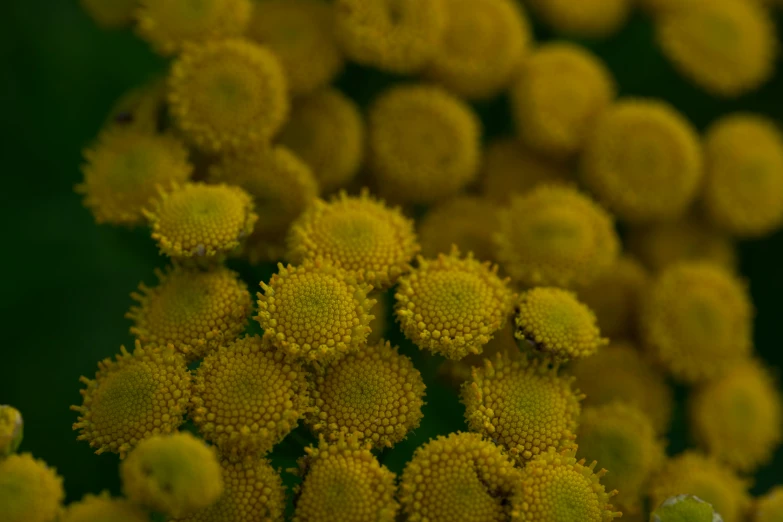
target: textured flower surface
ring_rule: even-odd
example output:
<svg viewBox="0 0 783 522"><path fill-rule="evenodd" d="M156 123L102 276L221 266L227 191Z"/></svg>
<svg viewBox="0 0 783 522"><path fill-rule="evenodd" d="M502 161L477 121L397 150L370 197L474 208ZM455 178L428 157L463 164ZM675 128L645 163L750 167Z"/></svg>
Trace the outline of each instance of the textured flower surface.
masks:
<svg viewBox="0 0 783 522"><path fill-rule="evenodd" d="M62 480L53 469L47 466L43 461L34 459L29 453L11 455L0 460L0 510L3 522L54 522L58 517L65 494L63 489Z"/></svg>
<svg viewBox="0 0 783 522"><path fill-rule="evenodd" d="M769 491L764 495L756 500L753 513L752 522L775 522L783 519L783 486L776 486Z"/></svg>
<svg viewBox="0 0 783 522"><path fill-rule="evenodd" d="M148 522L149 514L144 510L130 501L119 498L112 498L105 492L99 495L86 495L81 501L70 504L66 509L58 522Z"/></svg>
<svg viewBox="0 0 783 522"><path fill-rule="evenodd" d="M569 0L530 0L531 7L541 18L557 32L577 37L594 38L607 37L619 30L626 20L630 12L633 1L629 0L583 0L576 2Z"/></svg>
<svg viewBox="0 0 783 522"><path fill-rule="evenodd" d="M7 405L0 405L0 459L16 452L23 439L23 419L20 412L16 409Z"/></svg>
<svg viewBox="0 0 783 522"><path fill-rule="evenodd" d="M432 208L418 224L419 241L422 248L422 255L426 258L434 258L441 254L449 254L454 244L463 252L472 252L475 258L481 261L490 261L494 259L494 245L491 240L492 234L498 230L498 221L496 213L496 205L488 199L471 196L458 196Z"/></svg>

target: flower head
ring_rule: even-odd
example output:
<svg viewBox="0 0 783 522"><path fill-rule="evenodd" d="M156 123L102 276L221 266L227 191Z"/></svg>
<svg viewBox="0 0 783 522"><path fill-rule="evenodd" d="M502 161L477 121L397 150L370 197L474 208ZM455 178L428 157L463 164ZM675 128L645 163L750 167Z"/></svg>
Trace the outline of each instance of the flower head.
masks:
<svg viewBox="0 0 783 522"><path fill-rule="evenodd" d="M22 441L23 437L23 420L20 412L11 406L5 405L0 405L0 459L1 459L16 452Z"/></svg>
<svg viewBox="0 0 783 522"><path fill-rule="evenodd" d="M60 512L64 494L61 477L56 474L55 470L47 466L43 461L34 459L29 453L11 455L0 460L0 506L2 510L4 522L55 522Z"/></svg>
<svg viewBox="0 0 783 522"><path fill-rule="evenodd" d="M583 0L576 2L569 0L531 0L530 4L532 9L550 26L557 32L576 37L593 38L600 38L607 37L616 32L623 26L631 10L633 2L629 0Z"/></svg>
<svg viewBox="0 0 783 522"><path fill-rule="evenodd" d="M422 246L422 256L434 259L439 254L449 254L454 244L462 251L473 253L476 259L483 261L490 261L494 259L494 245L491 239L492 234L497 231L498 223L495 204L488 199L471 196L458 196L438 205L431 209L419 223L418 230L419 240Z"/></svg>
<svg viewBox="0 0 783 522"><path fill-rule="evenodd" d="M93 20L96 24L105 29L118 29L128 26L132 23L138 0L80 0L80 4L82 8Z"/></svg>
<svg viewBox="0 0 783 522"><path fill-rule="evenodd" d="M58 522L148 522L149 514L144 510L128 500L119 498L111 498L106 491L99 495L86 494L81 501L70 504Z"/></svg>
<svg viewBox="0 0 783 522"><path fill-rule="evenodd" d="M653 512L650 519L651 522L678 522L682 521L693 522L724 522L723 518L715 511L712 505L693 495L682 494L670 497L662 502Z"/></svg>
<svg viewBox="0 0 783 522"><path fill-rule="evenodd" d="M115 103L105 121L104 128L116 127L121 128L132 128L148 135L154 134L163 130L165 126L166 96L166 81L162 78L155 78L140 86L132 89L123 94Z"/></svg>
<svg viewBox="0 0 783 522"><path fill-rule="evenodd" d="M764 495L756 499L752 521L755 522L772 522L779 521L783 515L783 486L779 485L774 487Z"/></svg>

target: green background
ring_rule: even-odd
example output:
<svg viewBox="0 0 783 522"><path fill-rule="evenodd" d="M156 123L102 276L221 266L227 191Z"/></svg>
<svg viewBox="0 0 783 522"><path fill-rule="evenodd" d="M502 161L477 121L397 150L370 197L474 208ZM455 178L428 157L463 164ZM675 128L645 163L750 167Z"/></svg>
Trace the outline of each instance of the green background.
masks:
<svg viewBox="0 0 783 522"><path fill-rule="evenodd" d="M80 403L78 376L93 376L98 360L115 355L120 345L133 346L124 315L131 303L129 293L141 281L154 282L153 267L166 265L144 230L133 231L96 225L71 189L80 179L81 150L95 135L112 104L126 89L139 85L155 73L165 71L166 64L128 31L102 32L69 0L13 0L3 2L0 37L3 151L2 163L3 265L2 333L0 343L0 402L14 405L22 411L26 422L23 448L55 466L64 476L69 501L105 488L119 492L116 455L94 456L87 443L77 442L71 427L77 416L68 406ZM602 42L586 43L605 59L618 79L622 95L655 96L669 100L701 129L719 115L740 109L762 112L780 121L783 116L783 73L751 96L729 102L709 98L676 76L655 47L650 20L637 13L618 36ZM758 354L778 369L783 365L779 329L783 286L783 234L741 245L742 273L747 277L757 310L756 339ZM392 338L411 356L427 380L428 392L424 423L406 441L380 456L384 463L398 473L415 447L433 436L464 428L461 407L455 394L432 378L439 360L419 352L397 334ZM338 83L363 104L394 78L351 66ZM478 107L490 135L510 131L506 101L501 99ZM301 427L274 452L274 464L288 468L301 453L301 443L311 438ZM783 482L783 451L778 451L775 461L759 472L754 492L765 492L774 482ZM687 446L682 408L678 408L669 449L678 451ZM272 268L236 266L254 290L258 281L269 277ZM536 27L538 38L550 38L546 31Z"/></svg>

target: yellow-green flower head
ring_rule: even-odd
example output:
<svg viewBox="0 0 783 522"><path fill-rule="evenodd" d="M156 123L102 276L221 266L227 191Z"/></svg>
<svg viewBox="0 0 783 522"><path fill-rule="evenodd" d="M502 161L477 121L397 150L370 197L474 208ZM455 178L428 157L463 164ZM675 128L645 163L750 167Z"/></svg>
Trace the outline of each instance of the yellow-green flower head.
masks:
<svg viewBox="0 0 783 522"><path fill-rule="evenodd" d="M500 138L489 143L483 153L483 162L481 171L482 191L485 197L492 201L507 205L515 195L525 194L540 184L546 183L550 184L565 181L570 177L569 167L565 163L554 160L531 150L515 138Z"/></svg>
<svg viewBox="0 0 783 522"><path fill-rule="evenodd" d="M130 25L133 21L138 0L80 0L80 4L82 8L93 20L96 24L105 29L119 29Z"/></svg>
<svg viewBox="0 0 783 522"><path fill-rule="evenodd" d="M59 522L149 522L149 514L139 506L125 499L117 498L111 498L107 491L97 495L86 494L81 501L72 503L67 507Z"/></svg>
<svg viewBox="0 0 783 522"><path fill-rule="evenodd" d="M508 456L496 445L477 434L457 432L435 438L418 448L404 469L401 480L399 496L407 521L414 522L500 522L508 519L507 500L519 475Z"/></svg>
<svg viewBox="0 0 783 522"><path fill-rule="evenodd" d="M712 95L733 98L758 88L772 76L777 52L777 45L774 26L765 8L754 1L716 0L690 0L677 8L663 12L656 22L656 37L663 53L683 76Z"/></svg>
<svg viewBox="0 0 783 522"><path fill-rule="evenodd" d="M616 95L614 82L611 73L601 60L581 46L565 42L542 44L524 61L520 72L511 89L511 99L517 130L524 142L536 151L556 157L569 156L580 151L587 136L591 131L596 118L608 107Z"/></svg>
<svg viewBox="0 0 783 522"><path fill-rule="evenodd" d="M267 0L255 4L247 35L251 39L271 49L279 59L286 74L288 86L292 94L299 95L309 93L326 86L340 73L344 65L344 57L336 38L334 25L335 19L333 6L322 0Z"/></svg>
<svg viewBox="0 0 783 522"><path fill-rule="evenodd" d="M318 447L305 447L306 456L298 461L303 482L298 488L298 496L295 503L294 522L364 522L372 520L378 522L394 522L399 506L394 497L396 491L395 474L380 464L367 446L361 444L353 437L340 437L335 443L328 443L321 437Z"/></svg>
<svg viewBox="0 0 783 522"><path fill-rule="evenodd" d="M510 205L499 212L499 232L493 237L496 247L496 256L505 271L514 281L526 286L547 285L565 287L589 283L608 269L616 262L620 248L620 242L611 216L590 198L573 187L562 185L541 185L526 194L512 198Z"/></svg>
<svg viewBox="0 0 783 522"><path fill-rule="evenodd" d="M55 470L47 466L43 461L34 459L29 453L11 455L0 460L0 511L3 522L54 522L60 513L64 494L61 477L56 474Z"/></svg>
<svg viewBox="0 0 783 522"><path fill-rule="evenodd" d="M692 383L716 377L745 359L750 353L752 345L752 323L753 309L745 284L720 267L705 263L689 263L685 262L671 266L661 273L652 284L643 304L641 325L643 338L647 349L677 379Z"/></svg>
<svg viewBox="0 0 783 522"><path fill-rule="evenodd" d="M553 287L537 287L522 293L516 305L515 323L517 327L515 337L520 341L526 341L531 345L535 353L540 353L562 362L574 359L580 359L594 355L600 348L608 344L608 339L602 338L594 312L579 300L573 292Z"/></svg>
<svg viewBox="0 0 783 522"><path fill-rule="evenodd" d="M316 433L324 435L327 440L336 440L343 434L355 434L376 448L390 447L405 438L408 432L418 427L423 416L421 409L424 404L425 387L421 375L408 357L399 354L396 347L392 347L388 341L383 341L349 355L327 368L324 373L315 376L312 391L315 406L307 415L305 421Z"/></svg>
<svg viewBox="0 0 783 522"><path fill-rule="evenodd" d="M223 492L221 470L215 449L187 432L183 432L165 436L154 436L141 442L121 464L120 472L124 494L135 503L168 516L179 517L207 507L214 503Z"/></svg>
<svg viewBox="0 0 783 522"><path fill-rule="evenodd" d="M176 123L186 137L201 148L211 152L251 148L268 142L284 123L288 115L289 105L286 79L281 64L270 49L243 40L234 39L221 41L208 41L200 45L189 45L172 65L168 82L170 111Z"/></svg>
<svg viewBox="0 0 783 522"><path fill-rule="evenodd" d="M484 99L493 97L509 86L531 39L531 31L527 18L518 4L512 0L483 0L479 3L468 0L444 0L447 24L443 40L437 48L434 58L426 71L426 76L442 85L459 96L468 99Z"/></svg>
<svg viewBox="0 0 783 522"><path fill-rule="evenodd" d="M148 134L153 134L162 130L165 122L166 98L166 83L164 78L155 78L140 86L132 89L122 95L112 108L104 123L104 127L132 128Z"/></svg>
<svg viewBox="0 0 783 522"><path fill-rule="evenodd" d="M725 522L743 522L750 506L750 498L747 492L749 484L715 459L693 452L685 452L665 462L663 467L652 479L649 489L650 505L659 506L668 498L679 495L693 495L713 506L716 512L720 514Z"/></svg>
<svg viewBox="0 0 783 522"><path fill-rule="evenodd" d="M86 162L82 167L84 182L76 186L76 192L84 195L84 205L91 210L97 222L121 225L139 225L145 222L143 209L157 194L158 186L167 188L173 184L186 182L192 173L192 167L188 160L188 151L182 142L171 135L158 135L133 128L121 128L111 127L101 134L95 144L83 152Z"/></svg>
<svg viewBox="0 0 783 522"><path fill-rule="evenodd" d="M134 352L129 354L123 346L115 361L107 358L99 362L94 381L81 376L80 381L87 387L79 391L83 398L83 405L70 407L79 413L78 422L73 424L73 429L81 431L77 439L88 441L91 447L97 448L96 455L108 451L119 453L122 458L141 441L154 435L167 434L176 431L182 422L191 396L191 377L182 356L167 348L144 348L137 340Z"/></svg>
<svg viewBox="0 0 783 522"><path fill-rule="evenodd" d="M708 130L704 142L706 168L703 201L709 217L720 229L740 237L756 237L770 234L783 225L783 136L773 121L763 116L746 113L736 113L716 121Z"/></svg>
<svg viewBox="0 0 783 522"><path fill-rule="evenodd" d="M404 216L398 207L389 207L381 200L373 198L364 188L359 196L349 196L342 191L329 201L317 200L291 225L288 237L288 259L295 264L320 258L330 261L358 280L367 282L377 289L387 288L393 285L401 275L410 269L408 264L420 249L412 220Z"/></svg>
<svg viewBox="0 0 783 522"><path fill-rule="evenodd" d="M543 21L557 32L577 37L592 38L602 38L607 37L616 32L624 25L631 9L632 0L581 0L577 2L570 0L530 0L531 8Z"/></svg>
<svg viewBox="0 0 783 522"><path fill-rule="evenodd" d="M446 11L443 0L337 0L335 4L336 28L336 35L345 53L351 60L361 64L400 74L411 74L419 71L431 61L444 35L446 24Z"/></svg>
<svg viewBox="0 0 783 522"><path fill-rule="evenodd" d="M318 197L318 185L311 169L298 157L285 147L263 147L242 153L223 156L219 162L209 168L209 181L220 182L241 187L253 198L255 212L259 217L245 245L245 252L251 263L255 263L279 259L281 253L285 251L285 238L292 222Z"/></svg>
<svg viewBox="0 0 783 522"><path fill-rule="evenodd" d="M223 344L237 339L245 329L247 319L252 309L252 298L245 284L235 272L221 266L206 271L198 268L189 268L176 265L165 272L159 270L155 271L160 283L151 288L141 283L138 292L133 292L130 296L140 304L131 307L126 316L135 323L130 332L143 343L159 346L171 346L189 362L203 358L206 354Z"/></svg>
<svg viewBox="0 0 783 522"><path fill-rule="evenodd" d="M280 476L266 459L247 459L239 462L221 461L222 475L224 491L218 501L209 507L184 517L172 519L172 522L280 522L284 521L285 501L285 490Z"/></svg>
<svg viewBox="0 0 783 522"><path fill-rule="evenodd" d="M355 102L336 89L327 88L296 100L290 117L277 138L279 142L289 148L307 164L313 171L323 192L328 193L345 186L353 180L359 171L364 157L365 137L364 123L359 109Z"/></svg>
<svg viewBox="0 0 783 522"><path fill-rule="evenodd" d="M724 462L729 466L743 472L751 473L761 465L767 464L783 439L783 399L772 378L759 362L749 361L735 366L721 377L707 382L692 395L690 401L690 418L691 430L699 444L706 452Z"/></svg>
<svg viewBox="0 0 783 522"><path fill-rule="evenodd" d="M783 519L783 486L779 485L774 487L761 497L757 498L755 501L753 516L751 519L752 522L778 522Z"/></svg>
<svg viewBox="0 0 783 522"><path fill-rule="evenodd" d="M559 453L552 447L525 465L511 499L511 519L526 522L561 522L565 521L596 522L609 522L615 518L619 518L622 514L614 510L610 500L617 490L607 493L600 481L608 470L602 469L597 473L593 472L597 462L593 461L589 466L585 466L585 459L577 460L575 456L577 448L565 449Z"/></svg>
<svg viewBox="0 0 783 522"><path fill-rule="evenodd" d="M659 439L649 418L635 406L622 402L614 402L601 406L587 407L583 410L577 435L579 443L578 456L597 460L610 471L602 481L607 489L619 490L617 497L613 499L614 504L625 512L639 513L650 476L664 463L665 453L663 444Z"/></svg>
<svg viewBox="0 0 783 522"><path fill-rule="evenodd" d="M472 379L462 387L462 400L466 407L465 417L471 430L483 434L508 450L511 455L522 464L552 448L559 450L573 445L581 411L580 404L583 395L572 387L573 378L558 375L558 369L545 361L498 354L492 361L485 359L483 368L474 367Z"/></svg>
<svg viewBox="0 0 783 522"><path fill-rule="evenodd" d="M23 419L20 412L11 406L5 405L0 405L0 459L16 452L22 441L23 437Z"/></svg>
<svg viewBox="0 0 783 522"><path fill-rule="evenodd" d="M308 411L310 402L304 371L298 363L286 359L284 353L273 348L265 337L254 336L243 338L217 350L206 357L196 371L191 416L203 437L217 445L224 457L235 460L248 456L256 458L267 453L297 426L298 420Z"/></svg>
<svg viewBox="0 0 783 522"><path fill-rule="evenodd" d="M435 260L418 257L418 266L409 274L400 278L395 297L395 315L406 337L412 341L421 349L426 349L457 361L470 353L477 354L483 352L483 346L504 326L513 306L515 295L508 285L508 280L497 276L497 266L476 260L470 252L463 259L454 246L449 255L439 254Z"/></svg>
<svg viewBox="0 0 783 522"><path fill-rule="evenodd" d="M584 182L612 212L621 219L631 222L650 222L677 218L686 211L697 195L702 177L702 153L696 131L687 119L664 101L648 99L626 99L616 103L601 114L586 141L581 168Z"/></svg>
<svg viewBox="0 0 783 522"><path fill-rule="evenodd" d="M427 204L456 195L477 176L479 166L481 125L475 113L466 103L438 87L426 85L401 85L389 89L374 102L369 114L369 168L377 183L381 194L396 201Z"/></svg>
<svg viewBox="0 0 783 522"><path fill-rule="evenodd" d="M422 256L433 259L439 254L449 254L454 244L462 251L472 252L477 259L483 261L490 261L494 259L494 244L491 238L498 228L497 205L489 199L466 195L453 198L432 208L418 224L419 241L422 247Z"/></svg>
<svg viewBox="0 0 783 522"><path fill-rule="evenodd" d="M684 494L671 497L663 501L659 507L652 512L650 519L651 522L724 522L723 518L715 511L712 505L702 500L698 496Z"/></svg>
<svg viewBox="0 0 783 522"><path fill-rule="evenodd" d="M253 198L242 188L225 184L211 185L200 183L188 183L174 187L169 191L161 191L158 198L152 202L151 209L144 210L152 231L151 237L156 241L161 253L174 258L205 257L211 258L234 251L240 247L240 241L244 239L251 233L258 218L254 210Z"/></svg>
<svg viewBox="0 0 783 522"><path fill-rule="evenodd" d="M580 301L587 305L595 314L602 334L612 339L632 338L638 331L641 299L647 292L650 278L645 268L635 259L626 255L619 258L612 268L605 272L589 284L577 287L576 292Z"/></svg>

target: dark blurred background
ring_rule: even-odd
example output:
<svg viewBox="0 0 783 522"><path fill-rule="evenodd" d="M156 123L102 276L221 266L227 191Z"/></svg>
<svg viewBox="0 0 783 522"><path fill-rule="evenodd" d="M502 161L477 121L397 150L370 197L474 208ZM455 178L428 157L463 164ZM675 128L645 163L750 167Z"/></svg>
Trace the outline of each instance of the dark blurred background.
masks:
<svg viewBox="0 0 783 522"><path fill-rule="evenodd" d="M81 403L79 375L94 376L97 360L115 355L121 344L133 345L124 315L131 303L129 293L143 280L153 284L153 267L166 265L144 230L132 231L95 224L89 212L82 207L73 187L80 179L81 151L97 133L110 107L123 92L166 70L166 64L129 31L102 32L81 12L75 0L5 0L0 8L0 38L2 114L2 240L3 290L0 343L0 402L17 406L25 417L25 438L22 448L47 461L63 474L69 501L106 488L119 492L116 455L95 456L87 443L77 442L71 427L77 416L68 406ZM713 100L678 78L655 48L650 20L638 12L617 36L601 42L582 42L606 60L618 80L621 95L654 96L669 100L701 129L722 114L740 109L761 112L780 121L783 116L783 65L773 80L755 94L733 101ZM758 354L778 370L783 366L780 331L783 290L783 233L763 240L741 244L741 272L747 277L757 310L756 339ZM438 360L421 354L396 334L393 338L420 368L429 386L424 423L410 438L380 457L393 470L399 472L415 447L433 436L464 428L461 405L453 392L433 379ZM378 88L395 79L351 66L338 84L360 101L367 102ZM504 99L478 106L489 135L510 131ZM300 428L277 448L272 459L277 466L291 467L310 434ZM765 492L774 482L783 482L783 451L778 451L776 460L758 473L754 493ZM690 445L684 430L684 412L679 406L670 438L670 450L679 451ZM271 267L250 268L237 265L255 292L257 282L271 274ZM537 35L541 40L552 36L537 26Z"/></svg>

